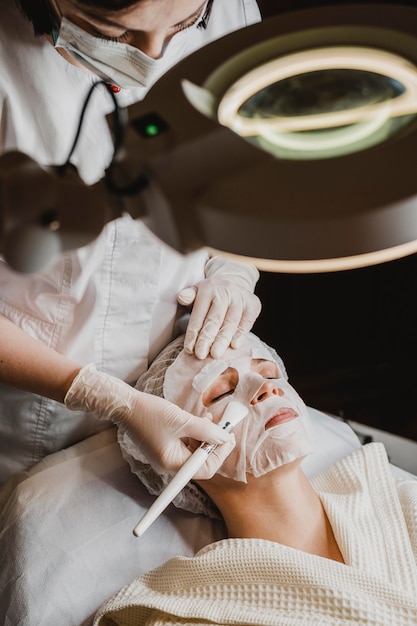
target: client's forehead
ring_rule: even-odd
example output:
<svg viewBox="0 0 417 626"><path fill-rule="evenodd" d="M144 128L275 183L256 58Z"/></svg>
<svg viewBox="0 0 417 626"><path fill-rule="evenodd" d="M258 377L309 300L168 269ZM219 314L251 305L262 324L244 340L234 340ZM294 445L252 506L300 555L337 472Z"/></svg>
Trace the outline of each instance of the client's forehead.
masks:
<svg viewBox="0 0 417 626"><path fill-rule="evenodd" d="M253 356L253 351L250 345L248 344L238 350L228 349L225 355L218 359L212 359L206 360L206 364L197 372L194 374L192 386L195 391L199 393L203 392L224 372L231 368L243 370L250 368Z"/></svg>

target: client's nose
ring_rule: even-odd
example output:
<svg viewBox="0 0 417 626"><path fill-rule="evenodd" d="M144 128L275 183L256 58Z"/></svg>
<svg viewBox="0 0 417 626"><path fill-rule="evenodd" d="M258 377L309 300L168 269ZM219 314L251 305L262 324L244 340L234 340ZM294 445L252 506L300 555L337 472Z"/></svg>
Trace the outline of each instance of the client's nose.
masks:
<svg viewBox="0 0 417 626"><path fill-rule="evenodd" d="M284 391L276 386L275 382L271 380L266 380L261 386L252 399L250 404L254 405L265 400L273 395L277 395L282 396L284 395Z"/></svg>

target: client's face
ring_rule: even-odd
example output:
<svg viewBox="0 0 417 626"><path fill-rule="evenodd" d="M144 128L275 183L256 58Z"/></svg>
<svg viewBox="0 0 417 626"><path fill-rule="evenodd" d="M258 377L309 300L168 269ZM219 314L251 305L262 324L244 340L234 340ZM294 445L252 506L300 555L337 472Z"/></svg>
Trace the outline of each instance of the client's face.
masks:
<svg viewBox="0 0 417 626"><path fill-rule="evenodd" d="M229 349L221 359L208 358L202 361L183 351L166 371L164 386L164 397L196 415L211 417L215 422L219 422L227 405L233 400L238 400L248 408L248 415L234 429L237 445L218 472L222 476L246 482L246 473L259 476L311 452L313 448L313 430L306 406L280 370L279 365L265 345L254 336L250 336L239 350Z"/></svg>

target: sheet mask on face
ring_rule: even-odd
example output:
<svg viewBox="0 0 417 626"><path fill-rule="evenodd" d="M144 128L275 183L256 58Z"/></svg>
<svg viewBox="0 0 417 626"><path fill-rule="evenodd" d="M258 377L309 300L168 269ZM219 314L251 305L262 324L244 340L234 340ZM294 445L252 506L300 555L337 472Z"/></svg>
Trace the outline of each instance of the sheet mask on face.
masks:
<svg viewBox="0 0 417 626"><path fill-rule="evenodd" d="M254 335L250 335L239 350L229 349L221 359L208 358L201 362L183 350L166 372L163 391L164 397L192 413L203 417L211 415L215 422L219 421L228 403L232 400L238 400L250 409L247 417L234 429L237 445L219 470L218 474L245 483L247 473L257 477L294 460L305 456L313 451L315 438L314 431L307 408L302 400L286 379L285 370L277 354L272 351ZM203 394L227 368L233 368L236 384L233 392L221 398L208 406L203 405ZM275 362L278 366L279 378L269 379L251 369L253 358ZM261 389L266 384L268 389Z"/></svg>

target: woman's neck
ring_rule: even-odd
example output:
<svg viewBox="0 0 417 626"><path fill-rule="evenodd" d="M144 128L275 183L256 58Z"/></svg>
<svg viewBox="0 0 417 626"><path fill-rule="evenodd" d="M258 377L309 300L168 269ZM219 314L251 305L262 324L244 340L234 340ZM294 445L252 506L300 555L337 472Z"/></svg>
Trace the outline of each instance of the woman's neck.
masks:
<svg viewBox="0 0 417 626"><path fill-rule="evenodd" d="M225 520L229 537L258 538L273 541L317 555L343 562L342 556L335 540L332 529L320 499L302 470L298 460L256 479L250 476L246 484L228 480L209 494L215 501ZM207 491L211 491L206 485L201 484Z"/></svg>

